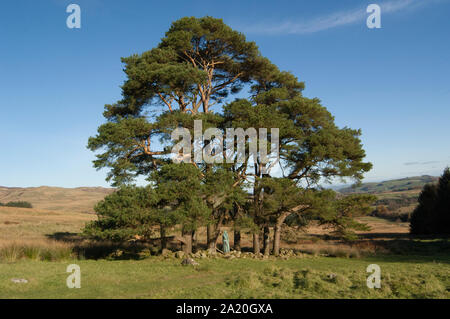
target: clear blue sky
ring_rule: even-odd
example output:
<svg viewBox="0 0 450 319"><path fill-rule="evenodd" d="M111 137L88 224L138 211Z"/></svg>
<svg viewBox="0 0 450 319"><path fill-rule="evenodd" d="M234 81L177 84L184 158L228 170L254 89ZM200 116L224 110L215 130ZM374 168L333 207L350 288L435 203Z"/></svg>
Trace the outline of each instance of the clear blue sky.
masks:
<svg viewBox="0 0 450 319"><path fill-rule="evenodd" d="M359 1L355 0L327 1L144 1L66 0L28 1L3 1L0 7L0 131L1 137L0 186L106 186L105 171L96 171L92 166L93 155L86 147L88 137L94 135L98 126L104 121L102 114L104 104L114 102L120 98L120 86L124 80L120 58L155 47L172 21L184 16L212 16L220 18L258 44L262 53L283 69L291 71L306 83L305 96L319 97L335 116L338 125L362 129L362 137L368 160L374 164L373 170L365 176L367 181L426 174L438 175L450 161L450 0L435 0ZM368 15L364 9L371 3L381 4L381 29L368 29L365 22ZM71 2L81 6L81 29L68 29L66 25L66 8Z"/></svg>

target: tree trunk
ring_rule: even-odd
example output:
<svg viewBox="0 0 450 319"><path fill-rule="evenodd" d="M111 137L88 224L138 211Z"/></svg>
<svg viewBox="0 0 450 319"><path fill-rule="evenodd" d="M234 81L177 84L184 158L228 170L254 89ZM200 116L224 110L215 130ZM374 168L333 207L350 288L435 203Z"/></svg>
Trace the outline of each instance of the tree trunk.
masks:
<svg viewBox="0 0 450 319"><path fill-rule="evenodd" d="M241 251L241 234L240 230L234 230L234 250L239 251Z"/></svg>
<svg viewBox="0 0 450 319"><path fill-rule="evenodd" d="M256 162L254 165L255 179L253 187L253 194L254 216L254 220L255 224L259 225L257 221L260 210L259 200L260 194L260 190L258 189L259 179L259 175L258 166ZM253 251L256 255L260 253L260 249L259 234L260 229L258 227L257 231L253 235Z"/></svg>
<svg viewBox="0 0 450 319"><path fill-rule="evenodd" d="M279 255L280 247L281 227L285 220L289 214L290 213L283 213L277 218L276 223L274 229L273 249L273 253L276 257L277 256Z"/></svg>
<svg viewBox="0 0 450 319"><path fill-rule="evenodd" d="M278 256L280 251L280 241L281 229L281 225L275 225L274 230L273 250L273 252L274 256Z"/></svg>
<svg viewBox="0 0 450 319"><path fill-rule="evenodd" d="M192 233L192 251L195 253L197 250L197 232L194 230Z"/></svg>
<svg viewBox="0 0 450 319"><path fill-rule="evenodd" d="M270 228L267 226L265 226L264 229L264 238L263 247L264 255L269 255L270 253Z"/></svg>
<svg viewBox="0 0 450 319"><path fill-rule="evenodd" d="M260 252L260 246L259 237L259 233L254 233L253 236L253 250L255 254L261 253Z"/></svg>
<svg viewBox="0 0 450 319"><path fill-rule="evenodd" d="M166 249L167 249L167 244L166 231L165 226L161 224L160 226L160 230L161 246L161 250Z"/></svg>
<svg viewBox="0 0 450 319"><path fill-rule="evenodd" d="M220 230L223 222L223 215L221 215L218 220L216 224L211 224L207 225L207 244L208 250L215 251L218 240L220 234Z"/></svg>
<svg viewBox="0 0 450 319"><path fill-rule="evenodd" d="M182 249L185 254L189 254L192 253L192 236L193 232L191 231L184 231L183 229L182 236L183 236Z"/></svg>
<svg viewBox="0 0 450 319"><path fill-rule="evenodd" d="M208 250L215 250L216 246L216 242L213 237L214 231L214 225L212 224L208 224L207 227L207 246Z"/></svg>

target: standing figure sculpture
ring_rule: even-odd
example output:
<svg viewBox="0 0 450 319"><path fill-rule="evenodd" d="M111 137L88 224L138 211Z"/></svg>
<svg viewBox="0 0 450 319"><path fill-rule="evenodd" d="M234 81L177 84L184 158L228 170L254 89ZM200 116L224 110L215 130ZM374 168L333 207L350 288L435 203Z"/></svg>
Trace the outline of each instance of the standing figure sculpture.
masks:
<svg viewBox="0 0 450 319"><path fill-rule="evenodd" d="M223 238L223 252L226 253L230 252L229 239L227 231L225 230L223 233L222 240Z"/></svg>

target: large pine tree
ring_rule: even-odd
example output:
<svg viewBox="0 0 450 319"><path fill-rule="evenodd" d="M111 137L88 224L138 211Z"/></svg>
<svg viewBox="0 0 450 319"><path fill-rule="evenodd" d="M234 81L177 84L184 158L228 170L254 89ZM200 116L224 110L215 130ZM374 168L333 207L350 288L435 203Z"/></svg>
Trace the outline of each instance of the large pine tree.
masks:
<svg viewBox="0 0 450 319"><path fill-rule="evenodd" d="M106 105L104 115L107 122L99 127L97 136L89 138L88 148L99 153L94 163L95 168L110 168L107 179L117 186L132 183L137 176L147 176L157 194L166 193L167 208L178 215L183 231L182 242L189 253L192 234L201 224L208 227L208 246L214 248L220 227L225 220L233 220L235 225L244 225L253 232L254 252L259 252L260 233L264 230L267 238L269 227L275 227L274 252L278 254L280 226L289 214L300 214L305 190L318 188L319 183L337 178L351 178L359 182L372 165L364 160L365 154L360 139L361 131L336 127L333 117L317 98L307 98L302 95L304 85L292 73L281 71L260 53L255 43L247 40L243 34L233 30L220 19L186 17L174 22L157 47L141 54L122 59L127 78L122 88L123 99L114 104ZM246 152L242 162L209 164L204 161L184 165L177 169L172 164L169 155L173 142L170 133L177 127L187 128L193 137L194 120L202 120L203 128L217 127L225 141L227 128L267 128L271 138L271 128L279 128L279 162L272 158L268 163L262 162L260 149L257 156L250 157L248 139L245 145ZM273 199L282 201L276 205L269 204ZM268 253L270 241L266 238L265 247ZM236 239L240 236L239 231L242 227L236 227ZM208 140L202 146L208 146Z"/></svg>

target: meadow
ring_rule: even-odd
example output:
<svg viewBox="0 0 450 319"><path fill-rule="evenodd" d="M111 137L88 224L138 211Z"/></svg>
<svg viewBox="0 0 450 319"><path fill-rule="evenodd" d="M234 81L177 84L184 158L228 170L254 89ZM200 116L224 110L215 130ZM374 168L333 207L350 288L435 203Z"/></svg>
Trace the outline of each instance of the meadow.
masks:
<svg viewBox="0 0 450 319"><path fill-rule="evenodd" d="M0 298L7 298L449 298L450 274L449 258L407 256L389 256L356 259L306 256L287 260L222 259L202 259L199 266L181 266L179 259L156 257L151 257L141 260L87 260L48 262L23 260L12 263L0 263ZM66 288L66 266L75 261L81 267L81 289ZM382 272L380 289L369 289L366 285L366 267L373 263L379 264ZM25 278L30 282L26 284L18 284L11 282L10 278Z"/></svg>
<svg viewBox="0 0 450 319"><path fill-rule="evenodd" d="M218 255L213 257L194 256L199 266L181 266L181 260L170 254L162 257L152 246L136 246L135 253L130 255L119 253L131 247L105 246L111 253L107 255L95 255L96 251L106 248L82 241L77 236L85 222L95 218L94 214L60 212L35 209L0 207L0 298L450 298L450 244L449 240L409 239L407 224L390 222L379 218L365 217L364 221L373 226L371 232L361 234L361 240L351 244L344 243L327 237L325 230L318 227L311 227L293 242L283 242L284 252L281 257L269 257L257 256L245 251L250 249L250 238L243 237L243 253L236 257ZM366 269L369 264L378 264L381 268L381 289L369 289L366 285L367 274ZM68 264L78 264L81 269L81 289L70 289L66 287L67 269ZM14 278L25 278L28 283L13 283ZM203 233L199 231L199 246L203 245Z"/></svg>
<svg viewBox="0 0 450 319"><path fill-rule="evenodd" d="M49 211L76 213L92 213L94 212L93 208L95 204L106 196L115 190L111 188L95 187L84 187L72 188L52 187L46 186L22 188L18 187L4 187L0 186L0 203L6 203L12 201L24 201L32 203L33 208Z"/></svg>

